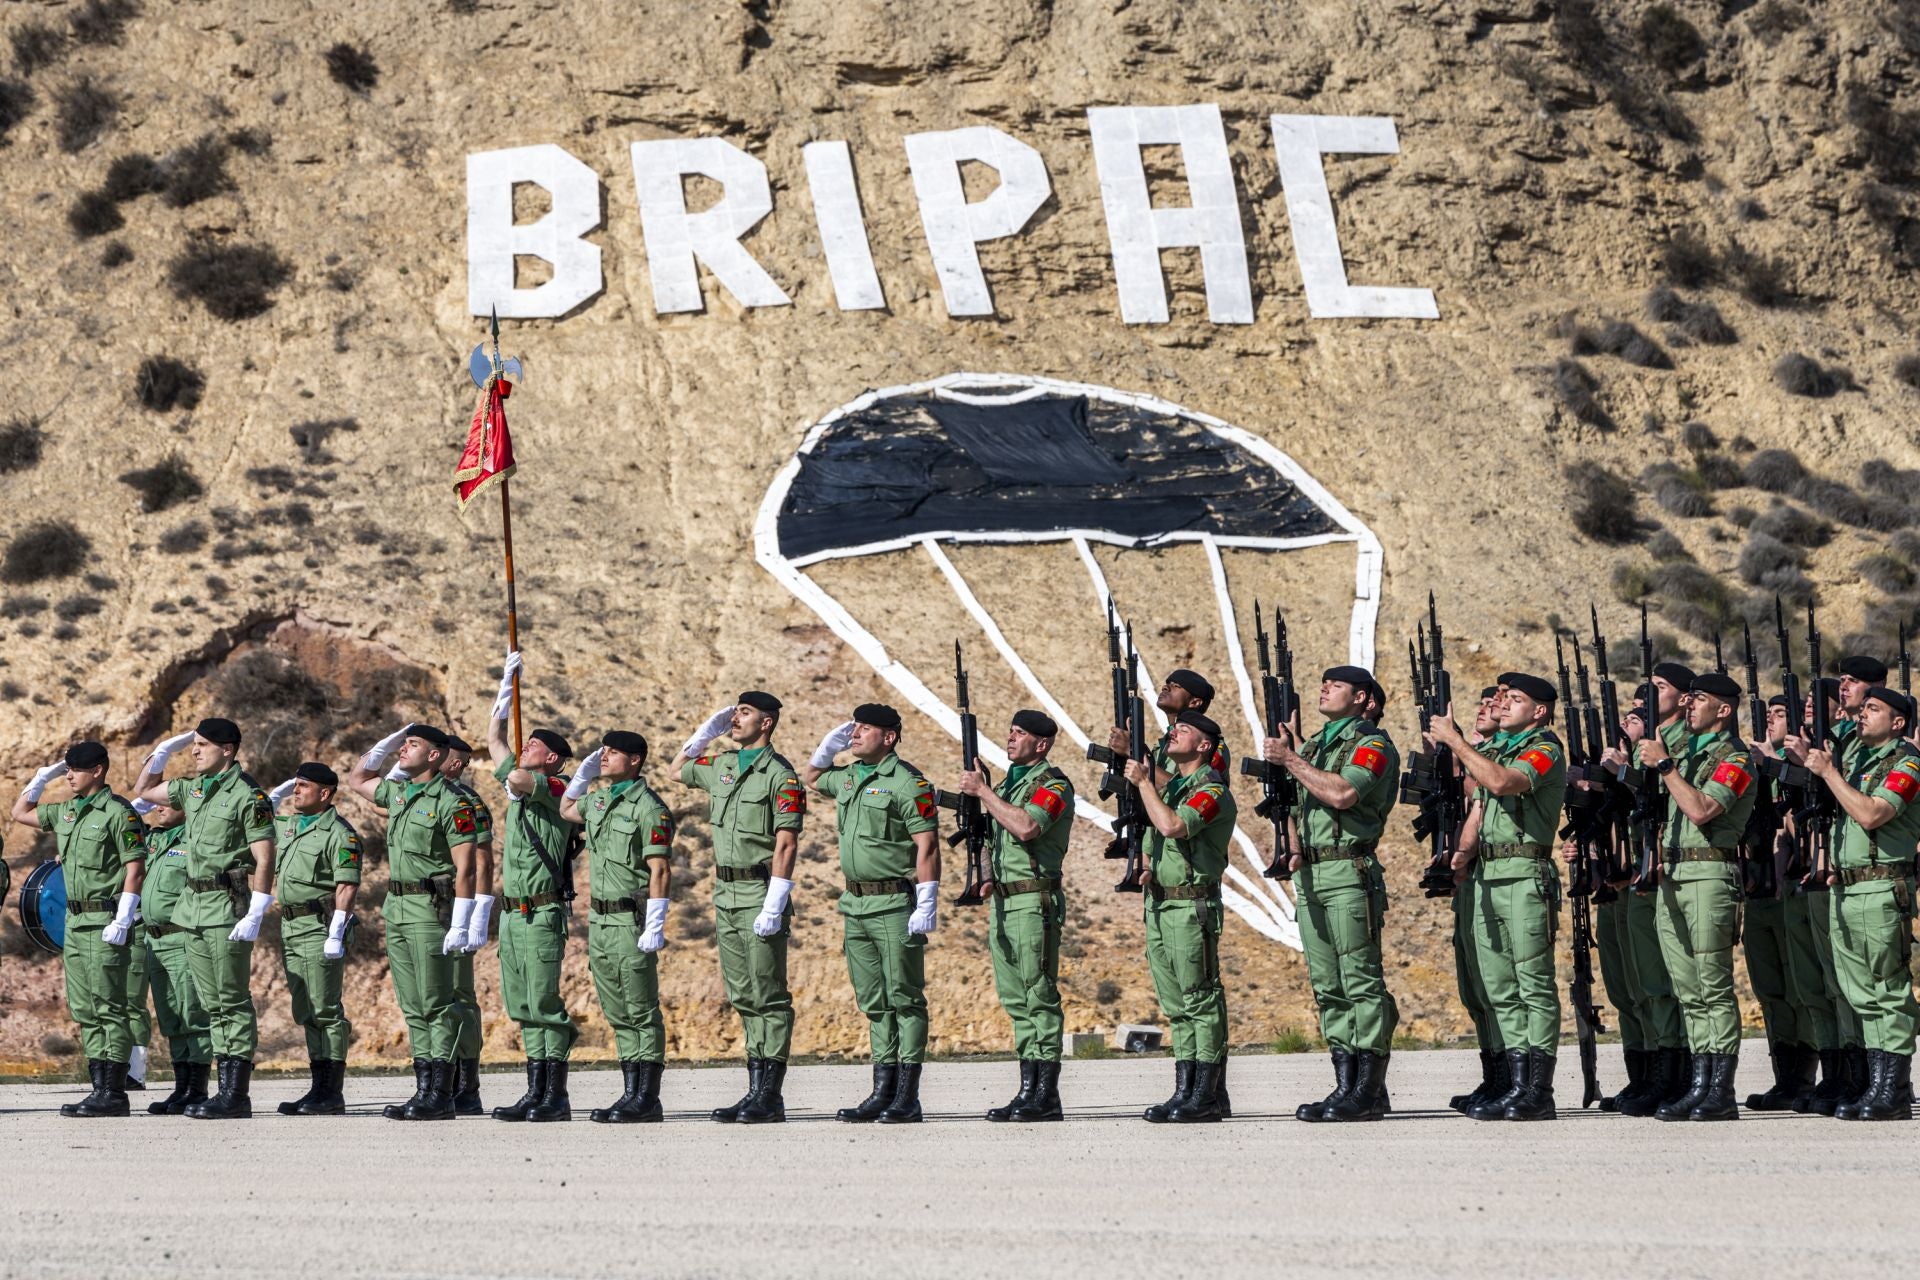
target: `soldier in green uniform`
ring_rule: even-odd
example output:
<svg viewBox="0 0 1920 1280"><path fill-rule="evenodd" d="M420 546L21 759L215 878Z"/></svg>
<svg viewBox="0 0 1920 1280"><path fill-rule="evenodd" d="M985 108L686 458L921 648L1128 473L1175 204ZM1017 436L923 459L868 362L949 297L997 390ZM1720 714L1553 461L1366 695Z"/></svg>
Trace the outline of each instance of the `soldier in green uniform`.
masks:
<svg viewBox="0 0 1920 1280"><path fill-rule="evenodd" d="M1456 846L1451 862L1456 886L1450 900L1453 917L1452 942L1459 996L1474 1028L1482 1070L1481 1080L1470 1092L1450 1097L1449 1108L1461 1112L1507 1092L1511 1086L1505 1050L1479 971L1475 941L1478 892L1477 861ZM1497 734L1503 691L1496 685L1482 689L1476 709L1474 728L1468 740L1479 748L1492 741Z"/></svg>
<svg viewBox="0 0 1920 1280"><path fill-rule="evenodd" d="M1733 950L1737 936L1740 898L1739 842L1756 799L1752 755L1736 735L1739 685L1727 675L1711 671L1692 679L1685 718L1689 734L1684 755L1677 758L1667 752L1662 735L1638 743L1637 761L1660 779L1670 804L1663 835L1658 924L1667 968L1683 1013L1692 1065L1689 1092L1655 1110L1658 1120L1728 1121L1739 1116L1734 1086L1740 1040L1740 1016L1734 981Z"/></svg>
<svg viewBox="0 0 1920 1280"><path fill-rule="evenodd" d="M139 797L183 809L188 867L187 883L169 922L184 929L191 977L200 1004L207 1009L219 1091L206 1101L188 1106L183 1114L195 1119L234 1119L251 1117L250 1082L258 1039L257 1018L250 987L252 948L273 898L274 849L272 808L265 794L236 762L242 734L230 719L213 717L202 720L193 732L163 741L149 758L134 786ZM194 765L194 776L161 783L170 756L185 746Z"/></svg>
<svg viewBox="0 0 1920 1280"><path fill-rule="evenodd" d="M1169 717L1168 725L1151 751L1155 774L1155 785L1163 787L1176 770L1167 752L1174 722L1180 714L1189 711L1206 715L1215 695L1214 687L1205 677L1191 670L1182 668L1168 672L1156 696L1156 707ZM1128 727L1123 725L1110 728L1109 747L1117 759L1124 759L1129 745ZM1231 756L1224 742L1216 744L1215 756L1208 763L1223 779L1229 777Z"/></svg>
<svg viewBox="0 0 1920 1280"><path fill-rule="evenodd" d="M178 809L141 799L132 803L145 825L146 871L141 894L146 968L155 1013L162 1034L167 1039L173 1074L173 1089L167 1097L148 1103L149 1115L181 1115L188 1105L206 1100L212 1052L207 1014L194 992L185 946L186 933L169 921L185 886L188 859L181 838L184 834L184 814Z"/></svg>
<svg viewBox="0 0 1920 1280"><path fill-rule="evenodd" d="M453 791L468 801L475 820L474 855L475 897L464 946L456 954L455 1000L461 1014L461 1030L456 1050L454 1108L457 1115L479 1116L486 1114L479 1092L479 1062L484 1042L484 1025L474 975L474 955L487 944L495 895L490 892L495 880L492 813L477 789L464 780L474 749L462 738L449 731L447 751L438 768L439 775Z"/></svg>
<svg viewBox="0 0 1920 1280"><path fill-rule="evenodd" d="M785 1120L783 1089L793 1030L793 1000L786 974L792 914L790 903L799 836L806 809L806 793L793 766L770 745L783 704L773 694L752 689L710 717L682 748L681 782L710 794L709 822L714 844L714 902L717 946L727 999L741 1020L747 1057L748 1089L737 1103L712 1110L710 1118L718 1122L771 1123ZM710 750L723 734L734 744L731 750Z"/></svg>
<svg viewBox="0 0 1920 1280"><path fill-rule="evenodd" d="M88 1118L129 1115L126 1078L130 1049L128 991L130 947L144 876L146 854L141 820L130 804L107 788L108 751L98 742L84 740L67 749L63 761L37 771L12 808L12 821L53 835L67 890L67 915L62 956L68 1009L81 1031L92 1090L82 1101L60 1107L63 1117ZM46 785L59 776L65 776L73 797L63 801L41 801Z"/></svg>
<svg viewBox="0 0 1920 1280"><path fill-rule="evenodd" d="M343 1085L351 1027L341 998L346 936L361 875L362 843L359 835L332 804L340 780L332 768L311 760L298 766L290 789L292 813L277 819L278 894L282 919L281 943L294 1022L304 1028L312 1083L305 1096L278 1104L280 1115L344 1115Z"/></svg>
<svg viewBox="0 0 1920 1280"><path fill-rule="evenodd" d="M659 1000L657 954L665 944L665 925L669 904L673 818L665 803L640 776L649 750L643 735L616 729L605 734L601 746L585 758L564 791L558 812L566 822L584 825L589 864L589 966L601 1007L613 1031L623 1077L623 1094L609 1107L592 1109L589 1119L601 1123L659 1122L663 1114L659 1093L665 1055L665 1028ZM611 785L588 793L595 778L603 779Z"/></svg>
<svg viewBox="0 0 1920 1280"><path fill-rule="evenodd" d="M1900 692L1876 686L1867 691L1857 718L1856 745L1843 768L1832 751L1809 750L1806 764L1832 794L1846 817L1834 836L1831 947L1842 991L1860 1018L1868 1065L1868 1084L1861 1094L1836 1108L1836 1117L1852 1120L1911 1119L1912 1110L1911 1065L1920 1013L1912 988L1911 965L1916 843L1920 828L1920 753L1903 737L1914 718L1913 702Z"/></svg>
<svg viewBox="0 0 1920 1280"><path fill-rule="evenodd" d="M858 1004L869 1022L874 1088L865 1100L836 1114L847 1122L918 1123L922 1118L919 1090L928 1030L924 972L926 937L936 930L940 869L936 793L920 772L894 754L903 723L896 709L871 702L854 708L853 719L831 730L818 745L802 775L803 783L835 801L840 863L845 889L837 905L843 921L843 951ZM833 761L841 750L851 751L850 763L835 768Z"/></svg>
<svg viewBox="0 0 1920 1280"><path fill-rule="evenodd" d="M497 1120L547 1122L572 1119L567 1084L569 1055L578 1032L566 1009L560 984L572 897L571 832L559 809L568 778L560 771L573 752L563 737L549 728L530 732L516 759L502 715L490 723L489 746L497 780L504 784L510 800L500 840L503 897L500 937L501 989L507 1013L519 1026L527 1061L528 1089L517 1102L491 1111Z"/></svg>
<svg viewBox="0 0 1920 1280"><path fill-rule="evenodd" d="M1550 728L1557 694L1551 681L1517 671L1498 677L1505 691L1499 738L1489 754L1472 746L1449 717L1431 721L1430 739L1452 748L1476 786L1460 842L1478 861L1479 900L1476 909L1478 963L1507 1054L1512 1084L1508 1092L1469 1109L1467 1115L1480 1120L1548 1120L1556 1117L1553 1086L1562 1009L1553 963L1560 886L1552 851L1564 797L1566 766L1564 748Z"/></svg>
<svg viewBox="0 0 1920 1280"><path fill-rule="evenodd" d="M453 1119L454 1060L464 1025L456 999L457 957L466 947L475 894L474 856L477 822L469 802L437 773L448 744L446 733L433 725L411 724L381 740L348 772L348 786L382 810L387 819L388 887L382 909L386 951L396 998L407 1025L416 1087L411 1099L382 1108L386 1118L409 1121ZM394 760L401 779L380 776L389 759Z"/></svg>
<svg viewBox="0 0 1920 1280"><path fill-rule="evenodd" d="M984 889L991 907L989 945L997 995L1011 1022L1020 1072L1020 1087L1008 1104L986 1111L988 1121L1044 1122L1061 1120L1064 1114L1058 1090L1064 1023L1058 983L1060 943L1065 921L1063 866L1071 833L1074 790L1070 780L1046 760L1058 735L1057 722L1040 711L1024 709L1014 713L1005 743L1010 769L997 788L990 782L980 761L959 776L959 791L978 798L992 831L990 880Z"/></svg>
<svg viewBox="0 0 1920 1280"><path fill-rule="evenodd" d="M1794 977L1794 902L1799 901L1799 925L1805 924L1804 895L1787 877L1785 854L1791 837L1779 830L1786 802L1766 778L1766 761L1777 756L1788 732L1790 718L1785 695L1775 695L1768 701L1767 723L1751 744L1756 774L1756 801L1742 840L1743 855L1750 860L1765 859L1773 865L1776 892L1769 896L1749 896L1744 899L1741 939L1750 984L1761 1006L1774 1080L1768 1090L1748 1095L1744 1104L1751 1111L1791 1110L1795 1099L1816 1087L1815 1067L1820 1041L1815 1022L1805 1014ZM1831 1049L1831 1013L1826 1018Z"/></svg>
<svg viewBox="0 0 1920 1280"><path fill-rule="evenodd" d="M1223 924L1220 882L1225 870L1237 809L1227 782L1210 766L1221 738L1219 726L1199 712L1184 711L1173 724L1165 742L1173 773L1161 787L1154 786L1155 768L1150 762L1127 760L1126 777L1138 790L1150 826L1144 841L1143 904L1148 964L1159 1005L1170 1026L1175 1063L1175 1093L1164 1103L1151 1106L1142 1114L1150 1123L1204 1123L1225 1119L1219 1098L1227 1053L1227 1004L1218 966L1218 940Z"/></svg>
<svg viewBox="0 0 1920 1280"><path fill-rule="evenodd" d="M1303 792L1298 817L1299 845L1289 859L1298 892L1297 916L1321 1029L1334 1065L1335 1087L1320 1103L1301 1103L1295 1118L1311 1122L1378 1121L1386 1112L1386 1072L1399 1010L1384 980L1380 942L1388 898L1375 850L1398 795L1400 754L1376 721L1385 697L1368 669L1340 664L1324 671L1317 705L1327 724L1298 751L1288 726L1264 743L1264 758L1288 770Z"/></svg>

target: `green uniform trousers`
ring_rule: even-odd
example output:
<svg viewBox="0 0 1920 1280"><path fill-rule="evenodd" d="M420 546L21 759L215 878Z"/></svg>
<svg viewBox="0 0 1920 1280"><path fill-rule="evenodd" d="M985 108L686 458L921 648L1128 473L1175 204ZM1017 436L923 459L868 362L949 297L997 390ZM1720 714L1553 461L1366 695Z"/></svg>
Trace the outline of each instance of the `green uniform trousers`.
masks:
<svg viewBox="0 0 1920 1280"><path fill-rule="evenodd" d="M1385 982L1381 955L1381 932L1387 905L1385 885L1378 863L1369 857L1363 865L1327 863L1305 866L1295 875L1299 927L1313 994L1320 1016L1320 1033L1330 1049L1389 1054L1398 1020L1398 1007Z"/></svg>
<svg viewBox="0 0 1920 1280"><path fill-rule="evenodd" d="M462 1029L462 1014L456 1002L456 958L442 953L447 926L431 921L385 925L386 948L395 995L408 1028L411 1056L418 1059L452 1061Z"/></svg>
<svg viewBox="0 0 1920 1280"><path fill-rule="evenodd" d="M1620 895L1626 906L1627 952L1631 985L1638 993L1637 1010L1650 1048L1682 1049L1686 1047L1685 1027L1659 940L1659 891L1645 893L1623 888Z"/></svg>
<svg viewBox="0 0 1920 1280"><path fill-rule="evenodd" d="M1724 876L1678 881L1671 875L1662 875L1658 891L1658 928L1666 967L1683 1020L1688 1048L1696 1053L1738 1054L1741 1025L1734 980L1733 949L1740 929L1737 873L1729 866Z"/></svg>
<svg viewBox="0 0 1920 1280"><path fill-rule="evenodd" d="M1218 900L1169 900L1155 903L1149 896L1145 905L1146 948L1150 972L1162 1013L1169 1020L1175 1059L1207 1063L1222 1063L1226 1056L1228 1024L1226 1000L1218 966L1218 940L1222 925L1222 906Z"/></svg>
<svg viewBox="0 0 1920 1280"><path fill-rule="evenodd" d="M1814 898L1825 896L1809 894L1791 887L1784 900L1783 927L1786 949L1789 998L1793 1004L1804 1043L1818 1050L1833 1050L1840 1046L1838 1021L1815 939Z"/></svg>
<svg viewBox="0 0 1920 1280"><path fill-rule="evenodd" d="M523 1051L530 1060L566 1061L578 1033L563 1003L561 979L569 917L560 903L533 908L530 914L507 910L501 919L500 944L502 997L508 1014L520 1027Z"/></svg>
<svg viewBox="0 0 1920 1280"><path fill-rule="evenodd" d="M229 941L232 922L184 930L191 978L196 997L207 1012L211 1044L215 1055L252 1060L257 1047L258 1026L250 985L253 943Z"/></svg>
<svg viewBox="0 0 1920 1280"><path fill-rule="evenodd" d="M66 995L71 1016L79 1024L85 1056L90 1060L127 1064L131 1046L129 1038L128 977L131 947L110 945L103 940L104 924L80 925L69 923L64 937L63 958Z"/></svg>
<svg viewBox="0 0 1920 1280"><path fill-rule="evenodd" d="M1835 1019L1835 1033L1839 1047L1858 1048L1863 1046L1861 1018L1839 980L1833 948L1835 889L1824 889L1807 894L1813 945L1822 980L1822 994Z"/></svg>
<svg viewBox="0 0 1920 1280"><path fill-rule="evenodd" d="M1491 1015L1491 1007L1479 968L1476 919L1479 896L1479 864L1477 860L1456 876L1456 886L1451 902L1454 918L1452 939L1459 996L1474 1028L1478 1047L1495 1052L1505 1050L1498 1024Z"/></svg>
<svg viewBox="0 0 1920 1280"><path fill-rule="evenodd" d="M341 999L345 960L327 960L322 952L330 926L329 920L309 916L293 920L282 919L281 948L291 1001L293 1021L304 1029L309 1060L345 1061L352 1030Z"/></svg>
<svg viewBox="0 0 1920 1280"><path fill-rule="evenodd" d="M1615 1012L1621 1045L1626 1050L1643 1050L1656 1047L1648 1038L1645 1025L1639 1015L1638 994L1632 982L1632 970L1628 948L1625 898L1621 896L1608 903L1596 904L1593 911L1594 929L1602 979L1608 1000Z"/></svg>
<svg viewBox="0 0 1920 1280"><path fill-rule="evenodd" d="M1560 993L1555 974L1554 942L1557 929L1558 882L1552 866L1544 860L1502 858L1496 871L1482 867L1475 920L1478 962L1494 1019L1507 1052L1523 1049L1557 1053L1561 1018Z"/></svg>
<svg viewBox="0 0 1920 1280"><path fill-rule="evenodd" d="M168 1039L170 1060L206 1064L213 1060L208 1015L198 1000L192 981L185 932L171 932L159 938L148 936L145 943L148 979L160 1032Z"/></svg>
<svg viewBox="0 0 1920 1280"><path fill-rule="evenodd" d="M1064 893L1053 891L990 898L989 947L997 996L1012 1025L1015 1052L1018 1060L1056 1062L1061 1058L1064 1021L1058 982L1060 945L1065 915Z"/></svg>
<svg viewBox="0 0 1920 1280"><path fill-rule="evenodd" d="M1786 899L1780 898L1752 899L1745 904L1741 938L1749 982L1761 1007L1769 1047L1811 1043L1792 998L1788 953Z"/></svg>
<svg viewBox="0 0 1920 1280"><path fill-rule="evenodd" d="M715 907L716 941L727 1000L741 1020L747 1058L783 1062L789 1057L794 1020L793 1001L787 978L787 960L793 910L789 904L779 932L763 939L754 933L752 925L760 910L759 906Z"/></svg>
<svg viewBox="0 0 1920 1280"><path fill-rule="evenodd" d="M474 974L474 954L464 952L455 957L455 999L460 1023L455 1058L476 1060L480 1057L484 1041L484 1030Z"/></svg>
<svg viewBox="0 0 1920 1280"><path fill-rule="evenodd" d="M899 910L869 915L843 915L843 952L858 1005L868 1019L872 1061L876 1063L923 1063L929 1030L924 974L925 936L909 934L907 928L912 908L903 905Z"/></svg>
<svg viewBox="0 0 1920 1280"><path fill-rule="evenodd" d="M1910 1058L1915 1052L1916 1024L1920 1022L1920 1005L1916 1004L1911 979L1913 880L1870 882L1832 889L1832 952L1840 985L1851 1008L1859 1014L1863 1047Z"/></svg>
<svg viewBox="0 0 1920 1280"><path fill-rule="evenodd" d="M148 1047L152 1031L152 1021L148 1011L149 965L143 922L136 922L130 933L127 946L128 964L125 990L127 1003L127 1024L130 1049Z"/></svg>
<svg viewBox="0 0 1920 1280"><path fill-rule="evenodd" d="M621 1062L664 1062L665 1053L664 1021L659 999L657 954L642 953L636 946L643 927L629 915L612 917L596 914L589 919L588 942L589 967L601 1008L614 1034L617 1053Z"/></svg>

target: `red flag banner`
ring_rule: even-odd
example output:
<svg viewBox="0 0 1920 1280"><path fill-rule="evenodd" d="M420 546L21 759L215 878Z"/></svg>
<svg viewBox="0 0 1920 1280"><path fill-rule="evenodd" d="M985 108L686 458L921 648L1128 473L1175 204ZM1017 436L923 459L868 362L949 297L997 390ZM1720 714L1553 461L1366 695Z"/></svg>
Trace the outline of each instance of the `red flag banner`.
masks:
<svg viewBox="0 0 1920 1280"><path fill-rule="evenodd" d="M454 476L458 505L463 510L476 497L495 483L511 476L516 468L503 402L511 393L512 385L501 378L493 378L475 409L464 449Z"/></svg>

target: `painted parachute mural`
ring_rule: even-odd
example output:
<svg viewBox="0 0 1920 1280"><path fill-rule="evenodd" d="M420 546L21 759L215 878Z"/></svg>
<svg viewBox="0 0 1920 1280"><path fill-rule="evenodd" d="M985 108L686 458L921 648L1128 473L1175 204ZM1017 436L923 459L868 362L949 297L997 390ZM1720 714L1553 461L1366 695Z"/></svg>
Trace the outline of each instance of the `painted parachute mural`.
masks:
<svg viewBox="0 0 1920 1280"><path fill-rule="evenodd" d="M1184 581L1203 580L1217 607L1222 649L1216 659L1183 663L1211 673L1218 689L1211 714L1231 726L1237 701L1249 738L1231 745L1242 755L1260 735L1260 721L1224 556L1353 547L1346 661L1372 666L1383 553L1375 536L1286 454L1250 432L1154 397L1024 375L955 373L931 381L868 392L814 423L766 493L755 526L756 557L765 568L918 709L958 739L956 710L875 634L905 596L882 597L863 620L821 581L828 566L860 558L894 555L920 557L910 579L919 586L943 581L968 620L1033 702L1055 718L1078 751L1055 751L1056 762L1079 758L1093 733L1103 740L1108 726L1102 702L1079 699L1075 716L980 599L989 584L965 577L956 561L965 546L1058 546L1064 561L1046 578L1063 603L1046 628L1052 648L1070 635L1091 659L1099 654L1116 555L1138 552L1200 556ZM1274 882L1259 877L1267 859L1244 828L1222 892L1227 905L1263 936L1299 947L1293 904ZM1111 817L1083 787L1076 815L1110 831ZM1158 688L1148 669L1154 642L1142 637L1139 658L1142 689ZM1114 596L1122 615L1137 616L1161 602ZM1004 770L1004 753L982 740L989 765ZM1084 588L1059 592L1063 574L1084 578ZM912 628L896 621L903 643Z"/></svg>

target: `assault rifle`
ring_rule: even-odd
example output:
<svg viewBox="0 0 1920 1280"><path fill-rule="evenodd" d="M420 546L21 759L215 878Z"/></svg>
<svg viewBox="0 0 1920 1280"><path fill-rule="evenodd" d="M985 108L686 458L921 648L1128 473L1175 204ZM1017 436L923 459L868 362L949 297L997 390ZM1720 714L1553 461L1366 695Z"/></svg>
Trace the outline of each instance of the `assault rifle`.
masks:
<svg viewBox="0 0 1920 1280"><path fill-rule="evenodd" d="M1763 767L1757 767L1755 784L1758 789L1754 809L1740 841L1742 853L1742 895L1750 901L1777 898L1779 889L1774 850L1782 824L1772 796L1771 780ZM1760 690L1757 660L1753 649L1749 625L1743 622L1745 678L1748 695L1751 741L1766 742L1768 735L1767 702ZM1763 765L1766 757L1761 755L1755 765Z"/></svg>
<svg viewBox="0 0 1920 1280"><path fill-rule="evenodd" d="M952 798L952 807L956 815L955 829L947 839L950 846L966 845L966 881L956 903L963 906L978 905L985 901L984 886L992 879L988 863L988 848L990 841L990 822L978 797L957 792ZM956 703L960 721L961 766L963 771L975 770L979 755L977 719L970 708L969 678L964 666L960 642L955 640Z"/></svg>
<svg viewBox="0 0 1920 1280"><path fill-rule="evenodd" d="M1623 772L1622 781L1633 793L1634 801L1629 820L1637 860L1630 884L1636 892L1651 893L1657 888L1660 871L1660 835L1666 819L1665 796L1655 776L1648 770L1636 766ZM1641 716L1645 736L1660 734L1659 692L1653 682L1654 655L1648 628L1647 607L1643 599L1640 606Z"/></svg>
<svg viewBox="0 0 1920 1280"><path fill-rule="evenodd" d="M1428 843L1432 852L1419 884L1426 898L1450 897L1455 886L1451 862L1466 809L1464 789L1453 751L1441 743L1431 749L1410 753L1401 781L1400 803L1418 806L1412 829L1416 838ZM1445 666L1443 641L1434 598L1430 591L1428 623L1424 629L1417 626L1417 647L1410 644L1409 655L1420 728L1424 736L1434 718L1448 717L1452 684Z"/></svg>
<svg viewBox="0 0 1920 1280"><path fill-rule="evenodd" d="M1567 823L1560 835L1573 837L1576 852L1569 873L1568 897L1571 922L1572 972L1568 993L1573 1009L1583 1081L1583 1108L1589 1107L1602 1096L1597 1077L1597 1035L1605 1030L1593 993L1593 936L1591 910L1595 884L1591 838L1595 812L1606 813L1605 791L1577 785L1604 775L1598 766L1598 750L1586 741L1580 717L1573 712L1572 684L1559 631L1555 631L1557 672L1561 706L1568 709L1566 724L1569 768L1565 805Z"/></svg>
<svg viewBox="0 0 1920 1280"><path fill-rule="evenodd" d="M1606 642L1597 623L1597 609L1590 603L1590 618L1594 665L1600 700L1597 711L1588 693L1586 672L1576 649L1576 660L1587 722L1587 740L1597 750L1603 742L1630 753L1633 747L1625 735L1619 707L1617 685L1609 672ZM1609 807L1603 851L1601 902L1609 902L1618 896L1612 885L1630 875L1631 828L1627 824L1628 807L1623 801L1628 795L1622 780L1632 765L1630 756L1620 776L1608 784Z"/></svg>
<svg viewBox="0 0 1920 1280"><path fill-rule="evenodd" d="M1795 814L1796 825L1801 832L1810 871L1818 880L1831 868L1830 847L1838 806L1831 789L1811 780L1806 787L1804 807ZM1809 720L1809 742L1813 749L1826 751L1834 748L1828 701L1821 682L1822 644L1812 604L1810 600L1807 605L1807 642L1812 705Z"/></svg>
<svg viewBox="0 0 1920 1280"><path fill-rule="evenodd" d="M1900 691L1910 698L1912 697L1911 678L1911 662L1908 646L1908 638L1905 621L1901 620L1898 624L1898 648L1897 661ZM1913 736L1914 729L1910 727L1909 736Z"/></svg>
<svg viewBox="0 0 1920 1280"><path fill-rule="evenodd" d="M1256 815L1272 822L1274 833L1274 855L1262 876L1282 881L1291 880L1289 858L1292 852L1291 822L1299 801L1297 782L1281 765L1265 761L1256 751L1241 759L1241 774L1259 779L1263 796L1254 809ZM1281 725L1289 720L1294 695L1292 658L1283 617L1276 606L1271 648L1257 600L1255 604L1256 647L1263 703L1263 721L1266 737L1277 737Z"/></svg>
<svg viewBox="0 0 1920 1280"><path fill-rule="evenodd" d="M1808 808L1813 787L1810 771L1782 755L1766 758L1762 770L1778 788L1788 813L1795 816ZM1776 595L1776 633L1781 671L1781 685L1789 720L1790 735L1802 730L1805 705L1797 675L1793 669L1790 654L1790 640L1781 599ZM1790 881L1803 881L1812 870L1808 833L1796 818L1785 874Z"/></svg>
<svg viewBox="0 0 1920 1280"><path fill-rule="evenodd" d="M1123 768L1128 759L1150 763L1145 736L1145 705L1139 689L1135 654L1129 623L1123 631L1108 600L1108 640L1115 723L1128 726L1128 751L1120 756L1103 744L1089 744L1087 757L1106 766L1099 793L1103 799L1118 796L1112 838L1103 854L1107 859L1125 859L1122 878L1115 886L1115 892L1138 893L1143 891L1144 860L1143 843L1148 817L1137 787L1126 779Z"/></svg>

